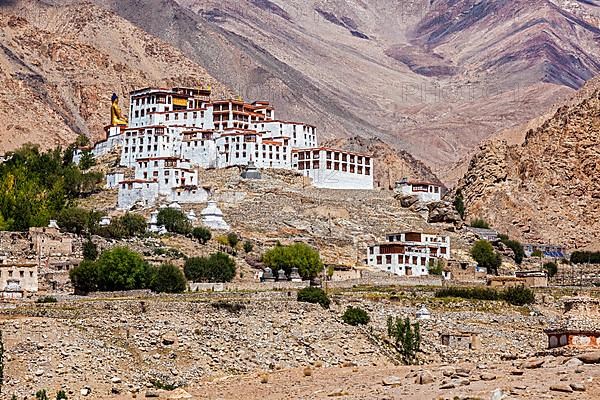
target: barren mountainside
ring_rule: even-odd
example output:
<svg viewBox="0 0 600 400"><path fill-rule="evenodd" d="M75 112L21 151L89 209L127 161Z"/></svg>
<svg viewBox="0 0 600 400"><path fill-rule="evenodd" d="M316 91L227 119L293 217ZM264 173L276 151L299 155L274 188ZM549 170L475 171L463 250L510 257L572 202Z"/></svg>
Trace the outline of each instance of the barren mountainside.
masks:
<svg viewBox="0 0 600 400"><path fill-rule="evenodd" d="M485 144L470 162L469 169L459 185L464 195L469 217L484 217L495 229L528 242L546 242L566 245L573 249L579 247L597 248L597 238L600 233L600 220L597 211L600 206L600 185L597 178L600 171L600 154L598 147L600 136L600 95L598 79L594 79L568 104L559 108L555 114L534 129L528 131L522 144L509 145L504 141L491 141Z"/></svg>

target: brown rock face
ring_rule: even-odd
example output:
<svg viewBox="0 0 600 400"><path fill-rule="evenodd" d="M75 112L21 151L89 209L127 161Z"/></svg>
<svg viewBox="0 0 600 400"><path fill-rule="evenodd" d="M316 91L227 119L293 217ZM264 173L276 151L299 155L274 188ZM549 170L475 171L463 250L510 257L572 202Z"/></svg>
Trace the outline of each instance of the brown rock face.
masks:
<svg viewBox="0 0 600 400"><path fill-rule="evenodd" d="M586 95L570 105L561 107L537 129L528 131L523 144L510 146L503 142L491 142L483 145L471 161L469 168L459 185L465 197L468 217L482 217L498 230L528 242L547 242L565 245L571 248L590 246L600 231L600 220L597 211L600 207L600 184L597 178L600 171L600 154L597 147L600 137L600 102L597 88L599 80L592 80L582 92Z"/></svg>

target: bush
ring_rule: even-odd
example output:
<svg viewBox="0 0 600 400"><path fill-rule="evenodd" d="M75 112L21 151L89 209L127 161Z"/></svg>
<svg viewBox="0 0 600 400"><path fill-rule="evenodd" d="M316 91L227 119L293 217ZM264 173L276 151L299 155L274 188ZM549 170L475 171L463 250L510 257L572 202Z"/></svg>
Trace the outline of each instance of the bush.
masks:
<svg viewBox="0 0 600 400"><path fill-rule="evenodd" d="M540 250L536 250L531 253L531 257L543 258L543 254Z"/></svg>
<svg viewBox="0 0 600 400"><path fill-rule="evenodd" d="M146 231L146 220L142 215L130 213L129 212L119 218L118 221L123 227L126 237L143 236Z"/></svg>
<svg viewBox="0 0 600 400"><path fill-rule="evenodd" d="M456 193L453 204L456 210L463 219L465 214L464 198L462 194L462 192L459 188Z"/></svg>
<svg viewBox="0 0 600 400"><path fill-rule="evenodd" d="M330 300L327 295L322 289L314 287L307 287L298 291L297 296L297 301L302 302L306 302L316 304L320 304L323 308L328 309L330 304Z"/></svg>
<svg viewBox="0 0 600 400"><path fill-rule="evenodd" d="M346 310L342 316L343 321L347 324L355 326L369 324L370 318L366 311L358 307L353 307L349 306Z"/></svg>
<svg viewBox="0 0 600 400"><path fill-rule="evenodd" d="M229 255L219 252L207 257L193 257L186 260L184 268L185 277L189 280L196 282L230 282L235 276L236 267L235 262Z"/></svg>
<svg viewBox="0 0 600 400"><path fill-rule="evenodd" d="M543 269L547 271L549 277L554 277L558 271L558 267L556 263L554 262L547 262L543 264Z"/></svg>
<svg viewBox="0 0 600 400"><path fill-rule="evenodd" d="M502 261L500 254L497 253L489 242L485 240L480 240L476 242L471 250L471 255L475 260L480 267L486 268L488 274L498 274L498 269L501 265Z"/></svg>
<svg viewBox="0 0 600 400"><path fill-rule="evenodd" d="M575 264L600 264L600 252L582 251L576 251L571 254L570 261Z"/></svg>
<svg viewBox="0 0 600 400"><path fill-rule="evenodd" d="M395 348L399 351L404 362L408 364L413 364L416 360L417 354L420 350L420 345L421 339L419 322L411 324L409 317L403 319L399 317L394 318L390 316L387 321L387 329L388 335L394 342Z"/></svg>
<svg viewBox="0 0 600 400"><path fill-rule="evenodd" d="M177 209L171 208L164 208L159 211L157 218L158 225L164 225L167 231L174 233L183 234L189 234L192 230L192 225L183 212Z"/></svg>
<svg viewBox="0 0 600 400"><path fill-rule="evenodd" d="M86 170L90 168L96 164L95 158L90 150L87 150L82 153L79 163L79 167L83 170Z"/></svg>
<svg viewBox="0 0 600 400"><path fill-rule="evenodd" d="M67 396L64 390L60 390L57 392L56 399L57 400L67 400Z"/></svg>
<svg viewBox="0 0 600 400"><path fill-rule="evenodd" d="M245 241L243 245L243 248L246 253L250 253L253 249L253 245L252 242L248 241Z"/></svg>
<svg viewBox="0 0 600 400"><path fill-rule="evenodd" d="M500 295L495 289L479 287L445 287L447 288L440 289L435 292L435 297L439 298L450 297L462 298L466 299L489 300L500 300Z"/></svg>
<svg viewBox="0 0 600 400"><path fill-rule="evenodd" d="M265 265L275 271L283 269L288 276L291 274L292 268L298 268L299 274L305 279L314 279L323 269L323 264L320 258L319 252L306 244L302 243L297 243L287 246L278 245L268 251L263 255L262 260Z"/></svg>
<svg viewBox="0 0 600 400"><path fill-rule="evenodd" d="M80 265L74 268L69 271L69 276L76 294L85 294L99 290L98 289L98 270L93 261L87 260L83 260Z"/></svg>
<svg viewBox="0 0 600 400"><path fill-rule="evenodd" d="M98 257L98 254L97 245L90 240L92 239L89 239L84 242L83 247L83 256L84 260L88 260L93 261Z"/></svg>
<svg viewBox="0 0 600 400"><path fill-rule="evenodd" d="M202 244L206 244L211 238L212 236L211 232L208 228L202 227L195 227L192 232L192 236Z"/></svg>
<svg viewBox="0 0 600 400"><path fill-rule="evenodd" d="M436 259L438 260L431 259L429 263L428 272L431 275L442 276L443 274L443 268L444 264L441 259Z"/></svg>
<svg viewBox="0 0 600 400"><path fill-rule="evenodd" d="M54 303L58 302L56 301L58 300L54 297L50 296L45 296L38 298L35 302L39 304Z"/></svg>
<svg viewBox="0 0 600 400"><path fill-rule="evenodd" d="M511 304L514 305L520 306L533 303L535 302L535 298L534 293L530 288L523 286L518 286L514 287L510 287L506 289L502 292L502 299Z"/></svg>
<svg viewBox="0 0 600 400"><path fill-rule="evenodd" d="M509 248L513 251L516 264L520 265L524 259L525 255L522 244L519 242L515 240L511 240L506 237L506 236L501 238L502 243L503 243Z"/></svg>
<svg viewBox="0 0 600 400"><path fill-rule="evenodd" d="M48 400L47 393L45 389L44 389L37 391L35 395L36 399L37 400Z"/></svg>
<svg viewBox="0 0 600 400"><path fill-rule="evenodd" d="M183 293L187 288L187 282L184 275L180 269L172 264L163 264L153 270L150 286L151 290L157 293Z"/></svg>
<svg viewBox="0 0 600 400"><path fill-rule="evenodd" d="M472 219L470 222L470 226L474 228L489 229L490 229L490 227L488 223L483 219L479 218L475 218L477 219Z"/></svg>
<svg viewBox="0 0 600 400"><path fill-rule="evenodd" d="M232 232L231 232L227 235L227 239L229 246L233 249L235 249L237 246L239 242L239 238L236 233Z"/></svg>
<svg viewBox="0 0 600 400"><path fill-rule="evenodd" d="M80 235L85 231L89 231L90 215L88 211L82 208L75 207L73 208L68 208L64 209L58 214L57 218L57 222L61 229L75 234Z"/></svg>

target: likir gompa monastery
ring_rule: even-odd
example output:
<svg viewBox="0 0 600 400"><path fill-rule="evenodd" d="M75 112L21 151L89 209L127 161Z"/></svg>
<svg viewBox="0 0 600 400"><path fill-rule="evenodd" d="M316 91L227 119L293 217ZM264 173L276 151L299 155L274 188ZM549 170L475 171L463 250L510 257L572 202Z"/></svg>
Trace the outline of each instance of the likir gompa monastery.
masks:
<svg viewBox="0 0 600 400"><path fill-rule="evenodd" d="M368 155L319 146L315 127L307 124L275 119L273 106L263 100L250 103L234 99L212 101L210 89L186 88L146 88L130 92L129 120L121 115L117 96L113 95L110 126L106 127L107 138L95 144L91 151L96 158L116 148L121 147L120 165L124 168L134 168L134 178L125 180L125 172L114 172L107 175L107 187L119 187L118 208L129 209L137 203L152 207L160 197L169 202L194 203L207 201L209 195L198 180L197 168L221 168L254 165L259 168L269 168L294 170L311 179L314 187L336 189L373 189L373 159ZM74 157L76 163L83 153L79 150Z"/></svg>

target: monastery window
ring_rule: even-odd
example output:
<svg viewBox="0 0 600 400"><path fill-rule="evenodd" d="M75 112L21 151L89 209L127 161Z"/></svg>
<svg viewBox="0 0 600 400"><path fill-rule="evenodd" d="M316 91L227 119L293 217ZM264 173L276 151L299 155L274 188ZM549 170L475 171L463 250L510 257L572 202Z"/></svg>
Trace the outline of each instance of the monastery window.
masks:
<svg viewBox="0 0 600 400"><path fill-rule="evenodd" d="M24 276L24 271L19 271L20 277L23 278Z"/></svg>
<svg viewBox="0 0 600 400"><path fill-rule="evenodd" d="M331 161L327 161L326 165L326 169L330 169L328 170L332 169L332 163Z"/></svg>
<svg viewBox="0 0 600 400"><path fill-rule="evenodd" d="M128 153L129 149L128 147L125 147L124 150L125 153Z"/></svg>
<svg viewBox="0 0 600 400"><path fill-rule="evenodd" d="M148 152L151 151L152 146L151 145L147 145L147 150Z"/></svg>
<svg viewBox="0 0 600 400"><path fill-rule="evenodd" d="M135 118L139 118L139 112L137 109L135 112Z"/></svg>
<svg viewBox="0 0 600 400"><path fill-rule="evenodd" d="M165 180L165 184L169 184L169 179L165 179L164 182Z"/></svg>
<svg viewBox="0 0 600 400"><path fill-rule="evenodd" d="M279 160L280 158L280 156L278 152L276 155L276 159Z"/></svg>
<svg viewBox="0 0 600 400"><path fill-rule="evenodd" d="M192 114L194 119L198 118L197 117L197 112L193 112L193 114Z"/></svg>
<svg viewBox="0 0 600 400"><path fill-rule="evenodd" d="M158 171L153 171L153 175L154 177L158 177L159 173Z"/></svg>
<svg viewBox="0 0 600 400"><path fill-rule="evenodd" d="M347 165L346 163L342 163L342 171L345 172L347 171Z"/></svg>
<svg viewBox="0 0 600 400"><path fill-rule="evenodd" d="M365 167L365 175L369 175L371 174L370 167Z"/></svg>
<svg viewBox="0 0 600 400"><path fill-rule="evenodd" d="M343 153L342 156L342 161L347 161L347 154Z"/></svg>
<svg viewBox="0 0 600 400"><path fill-rule="evenodd" d="M263 158L266 158L266 154L267 153L263 152Z"/></svg>
<svg viewBox="0 0 600 400"><path fill-rule="evenodd" d="M246 152L243 152L242 155L243 158L246 158L247 154Z"/></svg>
<svg viewBox="0 0 600 400"><path fill-rule="evenodd" d="M8 271L8 276L11 277L13 276L13 271Z"/></svg>
<svg viewBox="0 0 600 400"><path fill-rule="evenodd" d="M332 157L332 153L331 151L327 151L326 153L326 157L329 161Z"/></svg>
<svg viewBox="0 0 600 400"><path fill-rule="evenodd" d="M439 187L435 186L434 189L434 191L436 194L439 193Z"/></svg>
<svg viewBox="0 0 600 400"><path fill-rule="evenodd" d="M238 158L239 158L239 152L234 153L236 154L235 157Z"/></svg>
<svg viewBox="0 0 600 400"><path fill-rule="evenodd" d="M350 173L355 173L355 166L356 165L352 164L350 166Z"/></svg>
<svg viewBox="0 0 600 400"><path fill-rule="evenodd" d="M363 168L362 166L358 166L358 174L363 174Z"/></svg>
<svg viewBox="0 0 600 400"><path fill-rule="evenodd" d="M425 257L421 257L421 265L425 265L426 263L426 259Z"/></svg>
<svg viewBox="0 0 600 400"><path fill-rule="evenodd" d="M170 171L169 170L165 170L164 172L164 176L166 176L170 175Z"/></svg>
<svg viewBox="0 0 600 400"><path fill-rule="evenodd" d="M334 160L339 160L339 158L340 154L336 152L335 154L334 152Z"/></svg>
<svg viewBox="0 0 600 400"><path fill-rule="evenodd" d="M187 119L187 112L184 112L183 115L183 119Z"/></svg>
<svg viewBox="0 0 600 400"><path fill-rule="evenodd" d="M319 169L320 165L319 166L319 161L313 161L313 169Z"/></svg>
<svg viewBox="0 0 600 400"><path fill-rule="evenodd" d="M369 254L374 254L374 247L369 247Z"/></svg>
<svg viewBox="0 0 600 400"><path fill-rule="evenodd" d="M170 115L167 113L165 116L165 120L168 121L170 120Z"/></svg>
<svg viewBox="0 0 600 400"><path fill-rule="evenodd" d="M334 170L339 171L340 169L339 162L335 162L334 165Z"/></svg>
<svg viewBox="0 0 600 400"><path fill-rule="evenodd" d="M143 146L139 146L139 152L143 152Z"/></svg>
<svg viewBox="0 0 600 400"><path fill-rule="evenodd" d="M386 257L386 264L391 264L392 262L392 255L388 255L384 256Z"/></svg>
<svg viewBox="0 0 600 400"><path fill-rule="evenodd" d="M284 154L283 156L283 160L287 160L287 155Z"/></svg>
<svg viewBox="0 0 600 400"><path fill-rule="evenodd" d="M376 258L378 266L379 264L380 266L383 262L383 257L381 256L377 256Z"/></svg>
<svg viewBox="0 0 600 400"><path fill-rule="evenodd" d="M259 157L259 153L257 152L255 152L255 158L258 159Z"/></svg>
<svg viewBox="0 0 600 400"><path fill-rule="evenodd" d="M370 159L369 157L365 157L365 165L369 165L370 163Z"/></svg>
<svg viewBox="0 0 600 400"><path fill-rule="evenodd" d="M355 157L354 155L350 155L350 162L353 163L355 162Z"/></svg>
<svg viewBox="0 0 600 400"><path fill-rule="evenodd" d="M175 173L176 177L177 176L179 175L179 171L176 170Z"/></svg>
<svg viewBox="0 0 600 400"><path fill-rule="evenodd" d="M154 167L158 167L158 161L154 161Z"/></svg>
<svg viewBox="0 0 600 400"><path fill-rule="evenodd" d="M30 277L33 277L34 276L34 272L32 271L30 271Z"/></svg>
<svg viewBox="0 0 600 400"><path fill-rule="evenodd" d="M145 111L143 108L140 113L140 116L143 117L145 116Z"/></svg>

